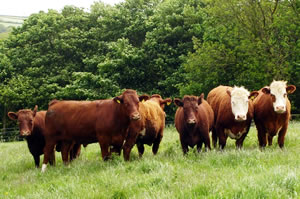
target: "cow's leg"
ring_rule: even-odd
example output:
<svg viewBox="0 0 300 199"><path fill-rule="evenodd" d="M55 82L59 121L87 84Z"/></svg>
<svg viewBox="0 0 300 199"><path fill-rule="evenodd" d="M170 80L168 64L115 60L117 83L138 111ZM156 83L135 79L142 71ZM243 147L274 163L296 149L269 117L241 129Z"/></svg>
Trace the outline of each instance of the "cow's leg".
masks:
<svg viewBox="0 0 300 199"><path fill-rule="evenodd" d="M163 129L159 131L156 138L154 140L152 150L153 154L156 155L158 151L160 143L162 139L163 135Z"/></svg>
<svg viewBox="0 0 300 199"><path fill-rule="evenodd" d="M269 134L267 134L268 146L272 146L273 136Z"/></svg>
<svg viewBox="0 0 300 199"><path fill-rule="evenodd" d="M217 140L218 138L216 129L213 127L212 130L212 140L214 148L216 148L217 144Z"/></svg>
<svg viewBox="0 0 300 199"><path fill-rule="evenodd" d="M136 131L129 131L124 144L123 147L123 156L125 161L129 161L130 159L130 154L132 149L136 142L138 136L138 132Z"/></svg>
<svg viewBox="0 0 300 199"><path fill-rule="evenodd" d="M287 132L287 129L288 125L286 124L287 125L283 126L278 135L278 144L280 148L283 148L284 146L284 142L285 136Z"/></svg>
<svg viewBox="0 0 300 199"><path fill-rule="evenodd" d="M69 163L69 158L70 150L72 146L72 142L68 142L64 141L66 142L62 142L62 148L61 153L63 162L65 165Z"/></svg>
<svg viewBox="0 0 300 199"><path fill-rule="evenodd" d="M102 158L104 161L108 160L111 156L110 150L109 149L110 145L109 141L111 140L107 137L100 137L99 135L98 140L100 146Z"/></svg>
<svg viewBox="0 0 300 199"><path fill-rule="evenodd" d="M211 150L210 139L209 135L209 131L206 132L201 134L205 135L203 137L203 141L205 145L205 150L208 151L206 150Z"/></svg>
<svg viewBox="0 0 300 199"><path fill-rule="evenodd" d="M183 153L185 156L187 154L189 150L188 147L187 143L184 143L186 142L182 139L179 141L181 141L181 145Z"/></svg>
<svg viewBox="0 0 300 199"><path fill-rule="evenodd" d="M217 130L217 132L219 140L219 147L222 151L226 145L227 137L224 132L224 129L220 127L218 127Z"/></svg>
<svg viewBox="0 0 300 199"><path fill-rule="evenodd" d="M44 158L42 168L42 172L45 172L47 167L47 165L49 161L51 154L53 153L56 142L55 140L49 140L45 139L47 140L44 148Z"/></svg>
<svg viewBox="0 0 300 199"><path fill-rule="evenodd" d="M53 150L50 156L49 162L51 166L55 166L55 150Z"/></svg>
<svg viewBox="0 0 300 199"><path fill-rule="evenodd" d="M203 142L202 140L198 142L197 145L197 152L200 153L202 148Z"/></svg>
<svg viewBox="0 0 300 199"><path fill-rule="evenodd" d="M141 158L144 152L144 144L139 142L138 144L137 142L138 153L139 151L139 157Z"/></svg>
<svg viewBox="0 0 300 199"><path fill-rule="evenodd" d="M39 168L40 159L40 155L36 154L33 155L33 156L35 164L35 167L38 168Z"/></svg>
<svg viewBox="0 0 300 199"><path fill-rule="evenodd" d="M260 148L264 148L266 145L267 139L266 132L264 128L261 124L256 124L257 130L257 134L258 132L257 137L258 135L259 144Z"/></svg>
<svg viewBox="0 0 300 199"><path fill-rule="evenodd" d="M75 159L80 156L81 148L81 144L77 143L74 143L70 150L70 161L74 160Z"/></svg>
<svg viewBox="0 0 300 199"><path fill-rule="evenodd" d="M247 133L244 133L240 138L236 140L236 148L238 149L242 149L243 145L243 143L247 135Z"/></svg>

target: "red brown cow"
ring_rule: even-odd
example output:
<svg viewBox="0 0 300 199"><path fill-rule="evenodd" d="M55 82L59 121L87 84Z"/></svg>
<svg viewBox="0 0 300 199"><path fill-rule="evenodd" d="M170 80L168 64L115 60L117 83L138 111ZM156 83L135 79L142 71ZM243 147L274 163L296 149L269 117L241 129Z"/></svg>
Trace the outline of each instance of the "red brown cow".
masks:
<svg viewBox="0 0 300 199"><path fill-rule="evenodd" d="M216 147L218 139L219 141L219 146L222 150L225 147L228 136L233 139L236 139L236 147L241 149L243 142L249 131L251 122L253 117L254 110L252 101L248 99L258 96L258 91L254 91L250 94L246 89L242 87L238 87L218 86L210 91L207 97L207 101L211 106L214 112L214 123L212 131L212 138L214 147Z"/></svg>
<svg viewBox="0 0 300 199"><path fill-rule="evenodd" d="M204 142L206 149L211 149L210 145L210 141L209 132L213 126L214 116L213 111L211 107L204 98L203 92L200 97L192 96L184 96L183 100L176 98L174 101L178 108L175 115L175 126L178 132L179 132L180 140L183 152L185 154L189 151L188 147L194 147L196 144L199 153Z"/></svg>
<svg viewBox="0 0 300 199"><path fill-rule="evenodd" d="M163 131L165 127L165 117L164 106L172 102L170 98L163 100L160 95L156 94L151 96L151 98L147 101L140 103L139 109L141 116L140 121L131 124L129 131L138 132L138 136L136 140L136 143L140 157L142 157L144 150L144 144L151 146L153 143L152 151L154 155L157 153L161 140L163 136Z"/></svg>
<svg viewBox="0 0 300 199"><path fill-rule="evenodd" d="M265 147L268 141L268 145L272 145L272 140L274 136L278 134L278 144L280 148L284 147L284 139L287 132L288 125L290 117L291 105L287 95L293 93L297 88L293 85L286 86L287 82L283 81L273 81L269 87L265 87L259 90L259 95L254 101L254 119L257 129L258 133L259 147Z"/></svg>
<svg viewBox="0 0 300 199"><path fill-rule="evenodd" d="M45 120L46 111L41 111L37 112L37 106L35 106L34 110L26 109L19 110L18 112L8 112L8 117L13 120L17 120L19 124L19 126L20 136L24 136L27 142L28 148L34 159L35 165L37 167L39 167L40 159L40 155L43 155L43 149L45 145L44 133L45 131L45 125L44 118ZM55 159L54 153L52 150L50 161L51 166L54 163Z"/></svg>
<svg viewBox="0 0 300 199"><path fill-rule="evenodd" d="M121 95L113 99L90 101L56 101L49 105L45 120L46 124L46 142L44 159L42 171L45 171L49 159L49 155L55 144L59 141L66 143L74 141L78 143L87 144L97 140L100 145L102 157L104 161L109 158L111 154L110 147L113 146L114 148L121 149L123 145L123 154L125 160L129 160L130 152L136 141L136 135L127 135L130 122L134 122L140 119L139 106L139 101L150 98L147 96L138 96L136 91L128 89ZM63 160L66 164L67 160L68 147L64 147L62 151Z"/></svg>

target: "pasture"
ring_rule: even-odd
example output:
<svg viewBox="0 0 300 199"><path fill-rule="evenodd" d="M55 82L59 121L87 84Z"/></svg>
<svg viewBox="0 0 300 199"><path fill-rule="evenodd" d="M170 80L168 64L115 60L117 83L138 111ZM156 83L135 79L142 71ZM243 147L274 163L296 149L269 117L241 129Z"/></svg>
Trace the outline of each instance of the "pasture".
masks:
<svg viewBox="0 0 300 199"><path fill-rule="evenodd" d="M263 151L259 151L256 133L256 129L253 125L246 139L242 150L236 150L234 140L229 139L223 152L213 149L212 151L199 153L191 149L187 156L183 156L181 149L177 131L173 126L165 129L163 138L157 155L153 157L150 146L146 146L144 156L140 160L135 146L131 154L131 161L124 162L123 157L113 156L113 159L106 162L102 161L100 155L100 148L98 144L92 144L83 149L80 157L68 166L63 166L60 154L56 152L56 167L48 167L46 173L41 173L40 169L34 168L33 158L29 152L25 142L0 143L0 155L1 159L0 168L0 198L124 198L300 198L300 162L299 158L300 146L300 139L299 135L300 123L291 121L289 127L284 150L279 149L276 136L272 147L268 147Z"/></svg>

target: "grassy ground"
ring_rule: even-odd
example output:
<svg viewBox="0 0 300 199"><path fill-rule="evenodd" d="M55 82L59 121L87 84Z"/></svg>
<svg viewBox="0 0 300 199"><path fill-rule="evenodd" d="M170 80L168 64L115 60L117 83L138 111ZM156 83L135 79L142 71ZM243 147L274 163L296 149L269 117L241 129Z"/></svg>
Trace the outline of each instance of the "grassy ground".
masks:
<svg viewBox="0 0 300 199"><path fill-rule="evenodd" d="M299 158L300 146L300 139L299 135L300 123L291 122L286 139L285 150L280 150L277 145L277 136L274 141L276 144L262 152L257 148L256 128L252 127L245 141L244 150L236 150L233 139L229 141L224 152L214 150L198 154L194 149L186 156L182 156L178 135L174 127L167 127L158 154L153 157L150 147L146 146L143 158L139 160L135 146L132 155L132 161L124 162L122 157L115 156L111 161L103 162L100 158L100 148L98 144L93 144L82 150L82 155L68 166L62 165L60 154L56 154L57 162L55 167L48 167L47 173L41 173L40 169L35 169L32 157L29 153L25 142L0 143L0 198L126 198L300 198L300 162Z"/></svg>

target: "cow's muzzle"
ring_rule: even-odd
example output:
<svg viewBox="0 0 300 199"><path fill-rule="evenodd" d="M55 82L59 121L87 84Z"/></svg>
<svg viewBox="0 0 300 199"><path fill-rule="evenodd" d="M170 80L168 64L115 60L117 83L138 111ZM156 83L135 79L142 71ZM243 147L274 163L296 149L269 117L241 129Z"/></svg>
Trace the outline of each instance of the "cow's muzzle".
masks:
<svg viewBox="0 0 300 199"><path fill-rule="evenodd" d="M137 114L134 114L131 116L131 120L135 120L133 121L138 120L140 119L140 114L139 113L135 113Z"/></svg>

